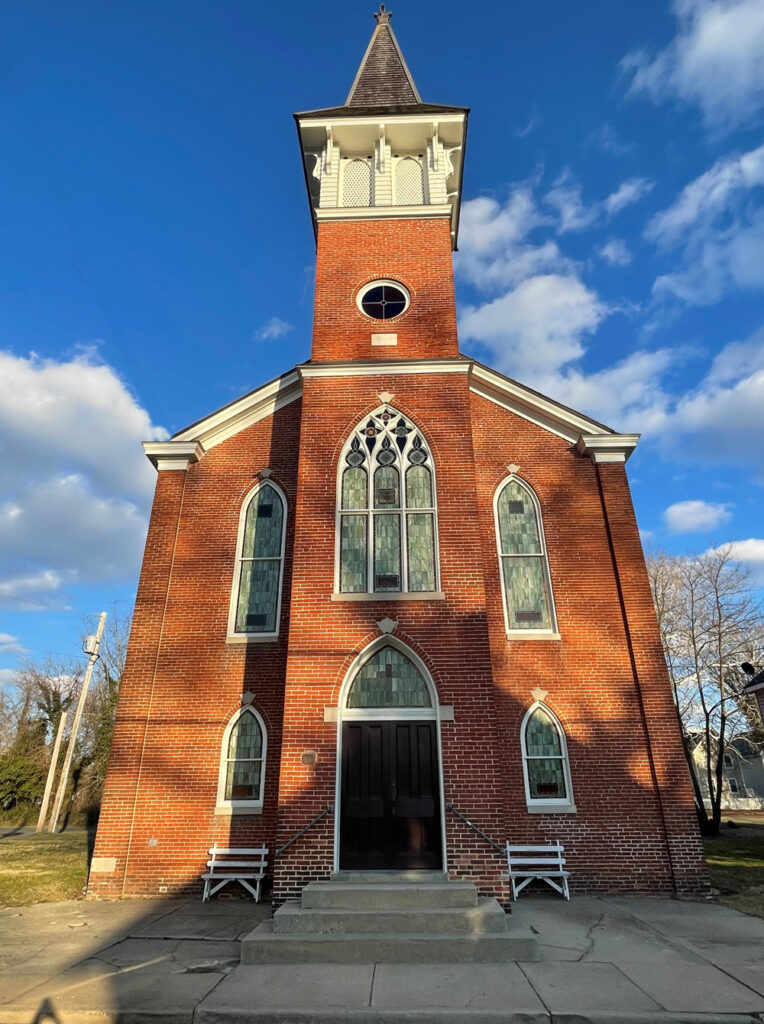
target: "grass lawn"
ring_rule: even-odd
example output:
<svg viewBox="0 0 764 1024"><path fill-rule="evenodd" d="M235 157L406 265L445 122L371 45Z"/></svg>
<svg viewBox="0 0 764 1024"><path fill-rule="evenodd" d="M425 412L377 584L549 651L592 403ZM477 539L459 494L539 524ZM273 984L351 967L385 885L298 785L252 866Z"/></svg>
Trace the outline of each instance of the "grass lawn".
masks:
<svg viewBox="0 0 764 1024"><path fill-rule="evenodd" d="M705 839L704 844L707 864L712 886L720 890L720 902L742 912L764 917L764 825L746 824L736 830L722 825L720 837Z"/></svg>
<svg viewBox="0 0 764 1024"><path fill-rule="evenodd" d="M8 836L0 840L0 908L71 899L79 895L87 880L88 834L84 828L53 835L45 833L17 836Z"/></svg>

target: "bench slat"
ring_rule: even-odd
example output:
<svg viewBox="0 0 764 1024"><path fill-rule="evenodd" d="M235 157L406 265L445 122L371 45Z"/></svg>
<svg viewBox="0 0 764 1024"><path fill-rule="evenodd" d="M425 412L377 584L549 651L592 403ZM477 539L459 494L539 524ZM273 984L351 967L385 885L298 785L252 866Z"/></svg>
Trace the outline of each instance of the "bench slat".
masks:
<svg viewBox="0 0 764 1024"><path fill-rule="evenodd" d="M216 847L214 846L207 851L211 854L267 855L269 851L268 847L252 848L234 848Z"/></svg>

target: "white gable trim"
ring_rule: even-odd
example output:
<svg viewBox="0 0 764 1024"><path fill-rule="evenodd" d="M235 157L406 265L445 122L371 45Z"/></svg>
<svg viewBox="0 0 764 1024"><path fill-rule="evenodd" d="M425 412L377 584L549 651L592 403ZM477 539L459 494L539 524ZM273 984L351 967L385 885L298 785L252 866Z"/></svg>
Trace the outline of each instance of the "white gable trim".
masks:
<svg viewBox="0 0 764 1024"><path fill-rule="evenodd" d="M143 443L146 454L158 469L186 469L189 464L202 458L205 452L301 397L303 378L359 377L457 373L469 373L469 387L472 392L562 438L578 448L579 452L597 462L625 462L638 443L639 434L618 434L604 426L480 364L465 358L428 360L372 360L363 362L311 363L302 364L183 430L168 441Z"/></svg>

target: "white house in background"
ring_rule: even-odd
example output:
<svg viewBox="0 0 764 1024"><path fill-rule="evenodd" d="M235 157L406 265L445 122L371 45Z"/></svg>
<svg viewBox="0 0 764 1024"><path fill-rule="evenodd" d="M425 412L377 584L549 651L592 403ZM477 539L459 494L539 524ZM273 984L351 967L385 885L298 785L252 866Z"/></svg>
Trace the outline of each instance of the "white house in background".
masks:
<svg viewBox="0 0 764 1024"><path fill-rule="evenodd" d="M743 736L737 736L726 745L724 756L721 810L764 810L764 751L761 744L754 743ZM702 733L696 731L691 738L693 742L693 768L706 804L710 806L710 800L706 772L705 739Z"/></svg>

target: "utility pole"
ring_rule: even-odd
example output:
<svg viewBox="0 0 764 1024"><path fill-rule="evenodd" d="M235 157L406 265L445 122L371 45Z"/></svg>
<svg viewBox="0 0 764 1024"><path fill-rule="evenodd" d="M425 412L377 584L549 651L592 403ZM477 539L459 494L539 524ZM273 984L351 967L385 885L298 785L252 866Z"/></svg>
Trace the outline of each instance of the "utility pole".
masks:
<svg viewBox="0 0 764 1024"><path fill-rule="evenodd" d="M49 801L56 770L60 748L67 716L67 712L62 712L60 718L48 773L40 812L36 829L37 834L42 831L46 820Z"/></svg>
<svg viewBox="0 0 764 1024"><path fill-rule="evenodd" d="M98 658L98 654L106 619L106 612L101 612L98 628L95 636L86 638L85 652L89 654L89 661L82 687L74 719L58 788L55 807L49 831L55 833L64 798L68 778L88 689L94 666Z"/></svg>

